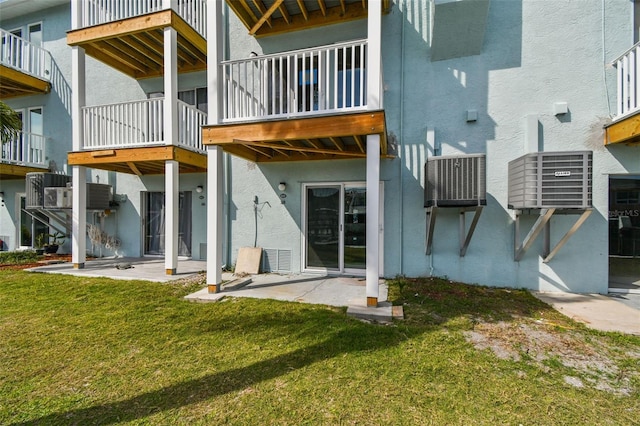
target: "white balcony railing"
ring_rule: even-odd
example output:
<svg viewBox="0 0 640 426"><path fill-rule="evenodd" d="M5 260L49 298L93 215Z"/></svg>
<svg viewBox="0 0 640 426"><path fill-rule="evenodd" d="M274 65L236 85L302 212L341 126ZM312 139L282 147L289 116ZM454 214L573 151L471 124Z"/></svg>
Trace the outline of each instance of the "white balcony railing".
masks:
<svg viewBox="0 0 640 426"><path fill-rule="evenodd" d="M640 89L638 85L638 72L640 72L640 41L612 62L617 70L617 119L632 114L640 109L640 97L638 91Z"/></svg>
<svg viewBox="0 0 640 426"><path fill-rule="evenodd" d="M200 127L206 123L206 114L182 101L178 101L178 141L166 141L164 137L164 98L154 98L146 100L88 107L82 108L83 124L84 128L83 149L121 148L166 145L178 145L199 151L204 152L202 143Z"/></svg>
<svg viewBox="0 0 640 426"><path fill-rule="evenodd" d="M206 38L206 0L172 0L168 2L167 0L82 0L82 19L81 23L82 27L87 27L135 17L163 10L169 9L169 6L201 35Z"/></svg>
<svg viewBox="0 0 640 426"><path fill-rule="evenodd" d="M239 60L225 61L221 63L223 78L223 100L224 122L308 115L366 109L367 95L366 62L367 40L359 40L314 48L287 52Z"/></svg>
<svg viewBox="0 0 640 426"><path fill-rule="evenodd" d="M50 75L51 57L48 51L38 46L7 31L0 29L0 61L3 65L20 70L25 73L39 78L48 81L50 80Z"/></svg>
<svg viewBox="0 0 640 426"><path fill-rule="evenodd" d="M45 158L45 136L24 132L19 132L16 136L2 145L1 150L1 161L7 163L35 167L46 167Z"/></svg>

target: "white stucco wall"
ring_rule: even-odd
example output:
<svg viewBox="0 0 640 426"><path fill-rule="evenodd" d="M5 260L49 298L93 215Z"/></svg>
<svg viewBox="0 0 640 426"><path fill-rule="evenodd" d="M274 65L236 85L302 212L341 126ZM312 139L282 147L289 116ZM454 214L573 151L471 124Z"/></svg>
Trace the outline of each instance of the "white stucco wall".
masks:
<svg viewBox="0 0 640 426"><path fill-rule="evenodd" d="M381 179L385 181L385 276L400 274L417 276L433 274L467 282L555 291L606 292L608 276L608 174L640 173L640 147L604 147L602 125L610 120L616 90L615 71L607 64L632 44L632 3L618 1L586 2L526 0L522 1L492 0L490 5L482 54L434 62L429 57L431 6L427 1L409 0L395 2L390 13L384 16L382 28L386 118L390 140L397 143L398 155L394 160L382 160ZM593 150L593 214L549 264L542 263L542 237L537 240L519 263L514 261L514 211L507 209L507 163L527 152L524 137L526 115L538 115L541 151ZM293 249L293 270L301 268L301 187L303 183L365 180L365 161L338 161L255 165L235 158L232 162L231 230L233 254L240 246L256 244L263 247ZM425 211L423 207L423 166L435 147L427 142L427 129L433 129L442 155L486 153L488 202L465 257L458 257L458 213L456 209L439 211L434 237L432 256L425 256ZM364 23L351 23L297 34L253 40L234 16L230 16L229 58L247 57L251 51L269 53L367 36ZM554 216L551 222L551 241L554 245L579 216ZM282 181L288 182L286 205L280 204L276 185ZM554 102L568 102L570 113L560 116L553 115ZM253 201L257 195L259 203L269 201L258 218L256 232ZM523 216L521 223L524 236L533 223L536 216ZM465 119L466 109L478 110L478 120L468 124ZM451 38L464 29L452 27Z"/></svg>

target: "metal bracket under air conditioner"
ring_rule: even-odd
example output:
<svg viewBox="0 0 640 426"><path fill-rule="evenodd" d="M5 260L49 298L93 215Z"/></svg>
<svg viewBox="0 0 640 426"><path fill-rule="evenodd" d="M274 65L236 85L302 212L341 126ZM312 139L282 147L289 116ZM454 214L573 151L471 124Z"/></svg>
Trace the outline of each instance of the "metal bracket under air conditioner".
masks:
<svg viewBox="0 0 640 426"><path fill-rule="evenodd" d="M459 209L459 233L460 245L459 256L464 257L484 206L479 206L473 207L464 207ZM432 251L433 233L434 232L437 207L428 207L426 210L426 255L431 255ZM465 218L467 212L475 212L468 231L466 228Z"/></svg>
<svg viewBox="0 0 640 426"><path fill-rule="evenodd" d="M520 217L523 213L522 210L516 210L515 228L514 237L514 260L519 262L526 252L531 246L542 230L544 230L543 239L543 263L549 262L579 228L593 211L591 208L582 210L564 209L548 208L550 209L541 209L538 218L522 242L520 244ZM554 213L561 214L580 214L580 216L574 224L558 242L551 251L550 246L550 220Z"/></svg>

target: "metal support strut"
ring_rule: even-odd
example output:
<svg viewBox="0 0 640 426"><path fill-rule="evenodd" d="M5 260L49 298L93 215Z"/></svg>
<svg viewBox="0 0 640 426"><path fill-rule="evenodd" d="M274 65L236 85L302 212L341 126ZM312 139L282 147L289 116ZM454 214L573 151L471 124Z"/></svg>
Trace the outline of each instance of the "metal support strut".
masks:
<svg viewBox="0 0 640 426"><path fill-rule="evenodd" d="M459 209L459 241L460 243L459 256L464 257L476 227L484 206L477 206L475 207L464 207ZM431 255L432 252L433 236L435 226L437 207L428 207L426 210L426 255ZM468 230L466 228L465 217L467 212L475 212L472 221Z"/></svg>
<svg viewBox="0 0 640 426"><path fill-rule="evenodd" d="M543 243L543 262L546 263L550 261L584 222L592 212L592 209L580 210L581 214L579 218L569 230L551 250L550 247L550 220L554 213L556 213L556 208L550 208L548 209L542 209L535 223L522 242L520 244L520 218L522 211L516 210L515 228L514 237L514 260L519 262L526 252L531 246L542 230L544 230ZM570 210L560 210L564 214L574 214L578 212Z"/></svg>

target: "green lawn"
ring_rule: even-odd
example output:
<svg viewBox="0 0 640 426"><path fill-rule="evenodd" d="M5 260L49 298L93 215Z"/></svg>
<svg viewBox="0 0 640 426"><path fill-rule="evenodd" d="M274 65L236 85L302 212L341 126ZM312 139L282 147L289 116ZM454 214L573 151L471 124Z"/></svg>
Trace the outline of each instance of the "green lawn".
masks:
<svg viewBox="0 0 640 426"><path fill-rule="evenodd" d="M248 424L364 424L467 424L581 424L637 424L640 419L640 338L611 333L594 332L568 320L523 291L508 291L451 283L445 280L398 280L391 284L391 300L404 305L406 320L389 325L368 324L346 317L344 310L296 303L229 298L214 304L191 304L181 299L193 286L0 271L0 424Z"/></svg>

